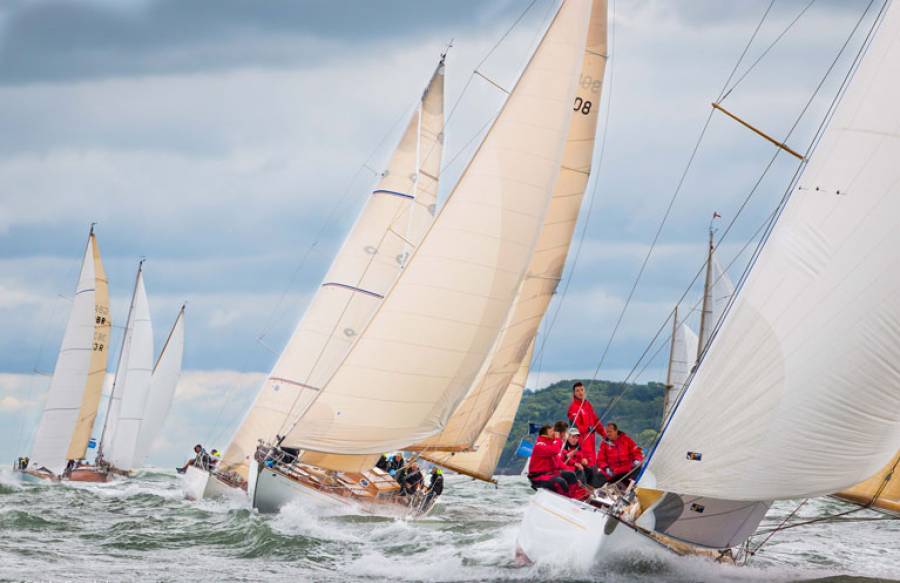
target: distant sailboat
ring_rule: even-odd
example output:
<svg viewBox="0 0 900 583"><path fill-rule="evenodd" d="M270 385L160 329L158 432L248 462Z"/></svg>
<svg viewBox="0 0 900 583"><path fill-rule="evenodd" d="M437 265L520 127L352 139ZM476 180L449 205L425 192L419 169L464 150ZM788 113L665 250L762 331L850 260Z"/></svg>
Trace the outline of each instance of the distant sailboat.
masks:
<svg viewBox="0 0 900 583"><path fill-rule="evenodd" d="M517 539L519 557L536 561L591 562L618 552L661 549L729 561L741 559L741 547L753 535L772 501L820 496L839 491L878 471L896 454L900 428L900 272L891 267L898 262L900 202L900 139L900 86L894 73L900 65L900 5L891 2L853 77L784 207L681 398L677 401L635 489L611 501L576 502L543 490L532 497ZM546 544L546 540L565 540L565 548Z"/></svg>
<svg viewBox="0 0 900 583"><path fill-rule="evenodd" d="M24 471L23 476L57 480L67 467L85 457L101 396L103 380L106 373L111 322L109 310L108 285L92 225L89 235L77 286L72 301L72 306L33 446L28 459L20 458L15 467Z"/></svg>
<svg viewBox="0 0 900 583"><path fill-rule="evenodd" d="M536 330L560 274L589 171L598 103L589 97L599 93L605 59L605 3L599 0L567 0L560 8L501 111L430 230L336 371L314 394L309 405L275 447L262 446L251 469L251 497L256 508L270 511L297 497L355 504L364 512L385 513L394 509L415 515L430 510L423 500L395 495L370 469L383 451L416 450L426 459L437 452L464 452L508 434L507 419L519 398ZM496 460L486 455L473 475L492 474ZM299 462L284 462L285 454L299 456ZM509 409L499 408L507 394Z"/></svg>
<svg viewBox="0 0 900 583"><path fill-rule="evenodd" d="M435 212L443 144L444 108L444 60L442 56L394 151L384 172L289 341L225 451L218 468L213 472L200 469L199 465L187 468L184 480L185 495L190 498L230 495L247 488L248 469L257 463L253 458L261 440L272 440L284 433L305 410L345 356L406 264L409 256L430 226ZM391 477L383 481L393 491L399 489Z"/></svg>
<svg viewBox="0 0 900 583"><path fill-rule="evenodd" d="M107 411L99 443L95 465L80 465L69 470L65 477L70 481L105 482L112 475L128 476L133 469L142 465L148 449L157 435L169 409L180 372L183 346L183 306L180 311L155 368L153 365L153 335L148 301L143 278L143 260L138 268L115 376L108 400Z"/></svg>

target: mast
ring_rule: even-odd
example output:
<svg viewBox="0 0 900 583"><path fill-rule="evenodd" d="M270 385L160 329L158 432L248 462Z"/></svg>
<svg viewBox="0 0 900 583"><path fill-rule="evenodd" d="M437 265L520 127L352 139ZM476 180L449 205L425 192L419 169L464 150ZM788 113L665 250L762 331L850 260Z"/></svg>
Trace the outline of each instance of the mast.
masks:
<svg viewBox="0 0 900 583"><path fill-rule="evenodd" d="M714 247L714 232L711 226L709 232L708 254L706 264L703 299L702 303L699 339L699 354L701 354L706 350L712 330L717 326L713 316L715 300L713 296L713 269Z"/></svg>
<svg viewBox="0 0 900 583"><path fill-rule="evenodd" d="M673 372L673 363L676 357L675 352L678 327L678 306L676 305L673 314L673 321L670 348L670 354L668 362L666 382L664 386L662 423L664 424L665 420L668 416L671 406L671 394L674 388L672 376Z"/></svg>
<svg viewBox="0 0 900 583"><path fill-rule="evenodd" d="M126 352L126 348L131 339L131 328L133 324L132 319L136 296L144 258L140 258L132 295L126 320L126 328L124 331L119 353L117 359L116 371L107 401L107 408L100 440L98 445L97 462L98 465L103 461L103 448L110 418L111 418L113 410L113 402L117 387L119 383L119 377L121 370L121 365Z"/></svg>

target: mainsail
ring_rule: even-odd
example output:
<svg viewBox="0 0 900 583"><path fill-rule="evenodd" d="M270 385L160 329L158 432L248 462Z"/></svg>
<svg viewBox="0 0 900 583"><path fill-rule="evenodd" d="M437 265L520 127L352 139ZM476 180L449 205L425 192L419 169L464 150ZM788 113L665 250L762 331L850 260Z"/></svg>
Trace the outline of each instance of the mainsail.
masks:
<svg viewBox="0 0 900 583"><path fill-rule="evenodd" d="M889 267L896 263L900 234L895 224L900 210L900 87L895 71L900 67L900 6L892 3L818 146L712 342L686 392L678 404L648 465L658 488L670 492L740 503L816 496L838 491L879 470L896 452L900 430L900 271Z"/></svg>
<svg viewBox="0 0 900 583"><path fill-rule="evenodd" d="M181 373L184 343L184 317L185 307L182 306L159 356L152 372L148 396L137 440L137 448L134 457L135 465L139 467L144 463L151 447L158 436L169 413L177 384Z"/></svg>
<svg viewBox="0 0 900 583"><path fill-rule="evenodd" d="M323 282L225 452L222 467L246 476L248 463L260 438L273 438L288 428L291 421L301 415L318 392L332 375L381 302L433 220L435 209L443 144L444 108L444 63L442 57L381 179L339 252Z"/></svg>
<svg viewBox="0 0 900 583"><path fill-rule="evenodd" d="M55 474L61 474L68 460L84 458L99 403L108 357L108 346L111 321L109 313L108 284L93 229L91 229L70 314L30 456L35 467L45 466Z"/></svg>
<svg viewBox="0 0 900 583"><path fill-rule="evenodd" d="M892 460L877 473L868 479L845 490L839 491L835 496L845 500L900 516L900 452L899 450Z"/></svg>
<svg viewBox="0 0 900 583"><path fill-rule="evenodd" d="M591 5L588 0L569 0L563 4L504 106L438 217L338 370L317 394L308 410L285 437L284 444L308 450L342 454L369 454L405 448L440 431L475 379L503 327L529 265L558 175L566 142L586 40Z"/></svg>
<svg viewBox="0 0 900 583"><path fill-rule="evenodd" d="M140 427L143 419L149 390L153 363L153 335L148 302L143 280L142 265L138 270L121 353L111 394L104 434L101 438L100 451L105 461L119 470L128 471L134 467Z"/></svg>
<svg viewBox="0 0 900 583"><path fill-rule="evenodd" d="M525 358L560 280L590 174L607 53L607 9L605 0L594 0L591 7L586 46L583 53L578 84L559 173L535 249L511 311L491 355L477 378L441 433L419 443L414 447L428 451L463 451L473 447L510 385L513 377L522 366L528 367L531 358Z"/></svg>

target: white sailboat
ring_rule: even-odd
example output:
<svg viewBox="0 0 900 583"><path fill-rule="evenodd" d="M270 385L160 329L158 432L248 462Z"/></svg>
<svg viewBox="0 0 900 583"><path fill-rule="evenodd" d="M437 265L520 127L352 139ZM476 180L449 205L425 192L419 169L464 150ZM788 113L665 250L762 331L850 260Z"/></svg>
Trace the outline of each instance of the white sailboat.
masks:
<svg viewBox="0 0 900 583"><path fill-rule="evenodd" d="M109 310L108 284L92 226L89 235L72 306L33 446L28 458L19 458L15 467L23 471L21 475L41 479L58 479L70 464L84 459L101 396L103 380L106 372L111 321Z"/></svg>
<svg viewBox="0 0 900 583"><path fill-rule="evenodd" d="M895 455L900 435L900 277L896 268L900 238L896 223L900 212L900 139L900 82L894 73L900 66L900 6L891 3L832 117L718 330L714 332L697 370L671 414L635 490L610 504L577 502L540 490L529 503L516 541L520 558L543 562L561 561L591 563L601 556L644 548L732 560L755 530L772 501L820 496L841 490L878 471ZM547 545L546 540L566 540L567 546Z"/></svg>
<svg viewBox="0 0 900 583"><path fill-rule="evenodd" d="M172 331L154 369L153 364L153 335L148 301L143 278L143 261L140 262L137 273L116 371L107 406L107 412L99 442L97 458L94 465L80 465L68 472L66 478L71 481L106 482L111 474L128 476L133 469L141 465L149 447L161 427L169 408L180 371L183 342L183 306L180 311Z"/></svg>
<svg viewBox="0 0 900 583"><path fill-rule="evenodd" d="M272 440L284 433L303 412L346 355L355 338L360 334L405 265L412 250L418 245L434 218L443 145L444 107L444 59L443 55L419 101L384 172L297 327L228 446L217 471L211 472L200 468L200 464L187 468L184 480L185 495L189 498L230 495L247 488L248 469L256 464L253 457L261 440ZM396 491L396 485L389 477L384 483Z"/></svg>
<svg viewBox="0 0 900 583"><path fill-rule="evenodd" d="M430 230L348 354L276 447L260 447L250 490L255 508L269 512L298 497L356 504L363 512L419 514L430 510L415 497L400 497L373 479L370 469L383 451L416 450L423 457L462 471L464 464L471 464L469 475L492 475L500 445L505 440L524 382L536 329L559 279L590 168L600 88L605 60L606 9L603 1L567 0L560 8L501 111ZM299 453L299 462L283 463L285 446Z"/></svg>

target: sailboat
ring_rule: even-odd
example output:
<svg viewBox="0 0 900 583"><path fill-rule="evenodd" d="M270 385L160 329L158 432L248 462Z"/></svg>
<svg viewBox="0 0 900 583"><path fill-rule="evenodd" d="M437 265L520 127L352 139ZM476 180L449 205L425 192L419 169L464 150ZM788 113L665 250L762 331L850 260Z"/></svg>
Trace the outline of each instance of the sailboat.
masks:
<svg viewBox="0 0 900 583"><path fill-rule="evenodd" d="M25 478L58 480L68 466L85 457L101 396L103 380L106 373L111 322L109 310L108 284L92 224L90 231L68 320L44 407L30 454L27 458L19 458L15 466Z"/></svg>
<svg viewBox="0 0 900 583"><path fill-rule="evenodd" d="M708 347L713 331L723 317L728 304L734 292L734 287L728 275L719 262L715 253L714 232L711 227L709 234L709 244L706 264L699 336L692 330L685 320L680 320L678 306L673 311L673 326L671 336L670 353L664 390L663 411L663 424L668 417L674 404L683 390L698 360L700 353Z"/></svg>
<svg viewBox="0 0 900 583"><path fill-rule="evenodd" d="M183 347L183 327L184 305L180 310L166 343L155 366L153 366L153 334L148 301L143 276L143 260L141 260L137 272L114 380L107 402L107 411L99 443L96 461L94 465L79 465L69 470L65 477L70 481L93 482L106 482L112 475L129 476L134 468L141 466L149 448L161 428L170 407L180 372Z"/></svg>
<svg viewBox="0 0 900 583"><path fill-rule="evenodd" d="M686 388L676 402L634 488L608 503L597 500L582 503L542 490L530 499L517 538L517 552L521 560L591 564L600 557L641 550L700 555L723 561L737 561L755 552L746 545L773 501L814 497L841 491L883 467L896 454L900 433L900 274L896 271L900 234L896 224L900 211L900 139L900 86L894 73L900 65L900 6L890 3L818 142L745 277ZM567 545L547 545L546 540L565 540Z"/></svg>
<svg viewBox="0 0 900 583"><path fill-rule="evenodd" d="M523 387L536 330L560 274L589 173L599 98L605 60L606 8L601 0L568 0L562 4L513 90L443 207L397 279L330 378L311 391L309 404L275 444L262 444L250 469L249 494L256 509L272 512L291 500L303 499L354 505L363 512L419 516L431 510L427 499L399 495L395 486L371 469L382 452L405 450L463 472L463 462L480 466L468 475L491 475L500 448Z"/></svg>
<svg viewBox="0 0 900 583"><path fill-rule="evenodd" d="M213 472L197 463L187 468L183 484L186 498L193 499L241 494L247 487L248 468L257 463L253 458L260 440L275 440L306 409L318 390L334 372L381 302L433 220L439 183L440 166L443 147L445 54L440 60L412 114L385 170L293 334L226 449L222 460ZM393 478L378 474L378 479L392 491L400 490ZM377 474L371 473L369 479L374 480Z"/></svg>

